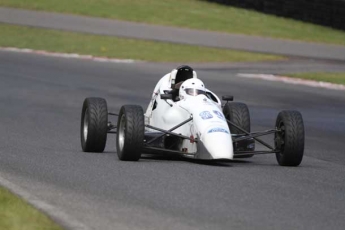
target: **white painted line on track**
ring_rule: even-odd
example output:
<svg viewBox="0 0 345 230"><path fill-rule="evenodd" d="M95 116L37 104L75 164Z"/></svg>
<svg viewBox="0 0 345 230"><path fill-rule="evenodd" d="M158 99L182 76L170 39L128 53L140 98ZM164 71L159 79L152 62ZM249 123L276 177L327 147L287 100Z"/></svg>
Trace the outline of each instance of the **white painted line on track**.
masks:
<svg viewBox="0 0 345 230"><path fill-rule="evenodd" d="M53 57L68 58L88 60L91 60L99 62L118 63L124 63L129 64L133 63L142 62L137 60L129 59L117 59L104 57L100 57L89 55L82 55L74 53L60 53L52 52L41 50L36 50L23 48L7 47L0 47L0 51L6 51L22 53L30 53L47 56ZM252 74L240 73L236 76L247 78L252 78L265 80L272 81L282 82L292 84L309 86L311 87L324 88L336 90L345 90L345 86L343 85L325 82L319 81L308 80L283 76L274 75L266 74Z"/></svg>
<svg viewBox="0 0 345 230"><path fill-rule="evenodd" d="M0 51L6 51L22 53L31 53L36 54L53 57L68 58L80 59L87 60L91 60L99 62L123 63L129 64L137 62L141 62L140 61L129 59L119 59L103 57L99 57L90 55L84 55L73 53L63 53L51 52L43 50L36 50L23 48L23 49L12 47L0 47Z"/></svg>
<svg viewBox="0 0 345 230"><path fill-rule="evenodd" d="M250 74L240 73L236 76L247 78L261 79L264 80L282 82L290 84L302 85L319 88L324 88L336 90L345 90L345 86L344 85L331 83L319 81L307 80L298 78L294 78L283 76L274 75L266 74Z"/></svg>
<svg viewBox="0 0 345 230"><path fill-rule="evenodd" d="M19 186L16 185L11 182L0 176L0 185L6 188L23 199L36 208L44 212L45 213L60 225L65 228L71 230L91 230L90 228L84 225L78 221L74 219L59 209L39 199L26 191Z"/></svg>

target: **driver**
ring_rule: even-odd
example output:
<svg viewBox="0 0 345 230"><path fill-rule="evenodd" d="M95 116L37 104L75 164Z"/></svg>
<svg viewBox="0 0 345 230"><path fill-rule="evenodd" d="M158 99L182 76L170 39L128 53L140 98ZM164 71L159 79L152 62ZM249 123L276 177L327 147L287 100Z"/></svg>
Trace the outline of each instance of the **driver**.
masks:
<svg viewBox="0 0 345 230"><path fill-rule="evenodd" d="M205 95L206 97L206 91L204 83L199 79L195 78L193 78L185 81L181 84L179 92L179 99L182 100L186 99L189 97L194 97L200 95Z"/></svg>
<svg viewBox="0 0 345 230"><path fill-rule="evenodd" d="M154 89L150 103L146 111L145 116L147 117L151 117L152 113L152 111L156 109L157 104L156 99L158 95L162 93L169 92L172 94L172 99L175 103L176 102L180 100L180 88L181 86L186 80L191 79L197 79L197 75L195 71L189 66L185 65L182 65L173 70L165 75L159 80Z"/></svg>

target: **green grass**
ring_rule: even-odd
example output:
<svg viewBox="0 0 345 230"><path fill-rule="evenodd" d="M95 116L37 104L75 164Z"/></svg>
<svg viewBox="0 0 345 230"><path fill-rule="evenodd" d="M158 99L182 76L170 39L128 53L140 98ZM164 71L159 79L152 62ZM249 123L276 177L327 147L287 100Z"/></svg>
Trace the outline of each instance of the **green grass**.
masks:
<svg viewBox="0 0 345 230"><path fill-rule="evenodd" d="M0 229L7 230L61 230L63 229L46 216L21 199L16 196L12 194L7 190L0 187Z"/></svg>
<svg viewBox="0 0 345 230"><path fill-rule="evenodd" d="M159 62L227 62L266 61L281 60L285 58L278 56L254 53L236 51L224 49L210 48L187 45L182 45L141 40L129 39L68 32L10 25L4 24L0 24L0 29L1 33L0 40L0 46L5 47L29 48L39 50L45 50L53 52L58 52L75 53L124 59L132 59Z"/></svg>
<svg viewBox="0 0 345 230"><path fill-rule="evenodd" d="M345 85L345 73L336 73L324 72L321 72L317 73L304 73L290 74L286 74L287 76L297 78L312 80L327 82Z"/></svg>
<svg viewBox="0 0 345 230"><path fill-rule="evenodd" d="M289 39L345 45L345 32L311 24L269 15L247 10L230 7L198 0L112 0L0 0L0 6L4 6L68 13L101 17L147 23L199 29L203 30L220 31L234 33Z"/></svg>

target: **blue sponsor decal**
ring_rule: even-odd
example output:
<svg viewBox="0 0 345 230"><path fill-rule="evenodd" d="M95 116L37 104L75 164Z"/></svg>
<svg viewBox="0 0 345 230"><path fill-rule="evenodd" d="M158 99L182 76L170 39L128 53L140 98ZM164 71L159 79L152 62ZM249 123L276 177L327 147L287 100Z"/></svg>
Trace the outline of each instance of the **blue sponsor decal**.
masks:
<svg viewBox="0 0 345 230"><path fill-rule="evenodd" d="M213 113L216 114L217 117L223 120L225 120L225 119L222 113L216 110L213 110Z"/></svg>
<svg viewBox="0 0 345 230"><path fill-rule="evenodd" d="M222 128L213 128L209 130L208 133L222 132L225 133L229 134L229 133L226 129Z"/></svg>
<svg viewBox="0 0 345 230"><path fill-rule="evenodd" d="M212 114L208 111L204 111L199 114L202 119L204 120L213 118Z"/></svg>

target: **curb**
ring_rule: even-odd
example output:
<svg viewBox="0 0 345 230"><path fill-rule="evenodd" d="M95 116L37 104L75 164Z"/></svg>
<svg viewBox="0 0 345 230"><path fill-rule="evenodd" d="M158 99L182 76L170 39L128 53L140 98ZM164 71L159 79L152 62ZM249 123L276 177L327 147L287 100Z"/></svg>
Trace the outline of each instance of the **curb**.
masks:
<svg viewBox="0 0 345 230"><path fill-rule="evenodd" d="M35 196L26 191L19 186L16 185L0 176L0 185L9 190L9 191L22 198L37 209L41 211L48 216L59 225L64 228L70 230L92 230L78 221L70 217L70 216L59 209L41 200Z"/></svg>
<svg viewBox="0 0 345 230"><path fill-rule="evenodd" d="M270 81L282 82L290 84L301 85L318 88L323 88L335 90L345 90L345 85L337 84L326 82L309 80L284 76L277 75L263 74L250 74L240 73L236 75L239 77L248 78L265 80Z"/></svg>
<svg viewBox="0 0 345 230"><path fill-rule="evenodd" d="M129 64L137 62L141 62L136 60L128 59L117 59L113 58L101 57L89 55L82 55L74 53L63 53L51 52L43 50L24 49L12 47L0 47L0 51L7 51L21 53L30 53L35 54L52 57L68 58L79 59L87 60L91 60L99 62L121 63Z"/></svg>

